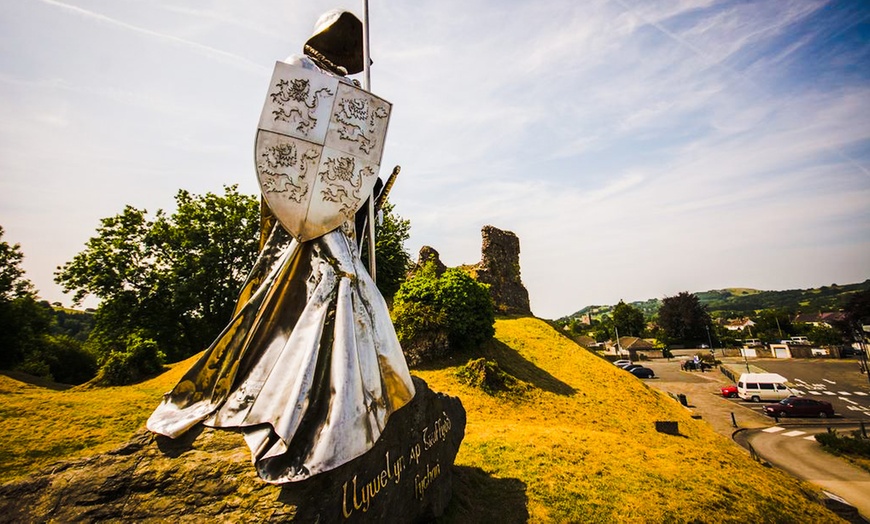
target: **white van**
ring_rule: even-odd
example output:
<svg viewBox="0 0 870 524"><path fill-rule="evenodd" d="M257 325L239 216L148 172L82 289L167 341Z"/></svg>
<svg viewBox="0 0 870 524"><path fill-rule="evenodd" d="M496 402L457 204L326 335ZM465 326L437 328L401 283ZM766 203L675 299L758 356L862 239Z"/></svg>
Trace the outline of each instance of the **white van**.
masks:
<svg viewBox="0 0 870 524"><path fill-rule="evenodd" d="M737 388L738 396L744 400L749 400L753 402L768 401L779 401L795 394L785 384L787 379L778 374L772 373L742 373L738 381Z"/></svg>

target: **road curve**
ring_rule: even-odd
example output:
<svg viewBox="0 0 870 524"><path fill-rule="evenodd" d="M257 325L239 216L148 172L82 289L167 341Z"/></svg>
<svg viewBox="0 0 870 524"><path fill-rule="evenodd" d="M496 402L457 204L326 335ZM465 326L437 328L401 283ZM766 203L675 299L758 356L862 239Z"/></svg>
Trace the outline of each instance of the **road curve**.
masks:
<svg viewBox="0 0 870 524"><path fill-rule="evenodd" d="M858 509L862 516L870 516L870 473L822 450L821 446L813 439L805 438L812 435L826 431L826 427L816 426L789 426L777 426L782 430L772 432L772 428L760 429L748 429L737 432L734 437L737 442L745 445L749 444L761 458L799 478L809 481L842 498ZM850 428L839 428L840 433L847 434ZM794 434L802 431L800 435Z"/></svg>

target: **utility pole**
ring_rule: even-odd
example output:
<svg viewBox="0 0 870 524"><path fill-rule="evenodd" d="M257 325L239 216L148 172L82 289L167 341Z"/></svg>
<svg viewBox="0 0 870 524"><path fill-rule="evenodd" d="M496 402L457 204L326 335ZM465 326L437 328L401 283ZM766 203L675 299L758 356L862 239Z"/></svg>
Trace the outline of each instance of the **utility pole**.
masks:
<svg viewBox="0 0 870 524"><path fill-rule="evenodd" d="M364 83L363 87L367 92L371 92L370 55L369 20L369 9L368 0L363 0L363 51ZM376 242L375 235L374 190L369 194L368 203L368 237L369 259L369 273L375 283L376 281L376 259L375 248Z"/></svg>
<svg viewBox="0 0 870 524"><path fill-rule="evenodd" d="M617 351L617 356L621 355L621 347L619 339L618 328L614 323L615 335L616 335Z"/></svg>

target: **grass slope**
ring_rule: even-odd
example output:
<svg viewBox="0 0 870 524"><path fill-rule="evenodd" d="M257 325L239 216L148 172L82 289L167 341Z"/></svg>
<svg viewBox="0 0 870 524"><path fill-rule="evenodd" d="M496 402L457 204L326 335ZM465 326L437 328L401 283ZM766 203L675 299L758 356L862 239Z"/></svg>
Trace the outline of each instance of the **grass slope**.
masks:
<svg viewBox="0 0 870 524"><path fill-rule="evenodd" d="M466 435L456 464L504 480L503 487L514 489L514 500L504 500L495 482L491 494L460 484L446 520L456 522L512 521L503 508L524 503L531 522L836 522L840 520L813 501L817 491L783 473L759 465L734 443L714 432L706 423L691 419L690 414L676 402L574 344L539 319L523 318L496 321L496 342L486 349L488 359L497 361L503 369L534 387L520 397L490 396L461 384L455 376L456 368L415 372L436 390L460 397L469 415ZM678 420L681 436L666 435L655 431L655 420ZM490 504L486 497L494 496L497 504Z"/></svg>
<svg viewBox="0 0 870 524"><path fill-rule="evenodd" d="M812 500L816 491L779 471L763 468L733 443L713 432L705 423L693 420L679 404L581 348L538 319L500 319L496 325L496 340L485 348L486 357L531 387L518 394L492 396L462 384L455 375L461 365L413 372L427 381L433 390L460 397L468 413L466 436L457 459L453 499L443 520L447 522L749 522L835 522L839 519ZM0 417L4 430L0 435L0 473L6 481L34 471L43 471L56 460L85 456L115 448L140 428L165 391L170 389L192 362L186 360L155 379L134 386L115 388L75 388L59 391L33 386L0 375ZM655 420L678 420L681 436L656 433Z"/></svg>

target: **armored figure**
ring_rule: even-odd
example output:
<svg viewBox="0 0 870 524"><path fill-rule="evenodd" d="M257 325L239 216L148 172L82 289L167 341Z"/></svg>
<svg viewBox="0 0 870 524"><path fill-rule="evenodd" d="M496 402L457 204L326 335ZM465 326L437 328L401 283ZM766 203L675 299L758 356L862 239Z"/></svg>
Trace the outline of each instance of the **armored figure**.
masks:
<svg viewBox="0 0 870 524"><path fill-rule="evenodd" d="M229 324L150 416L147 426L151 431L175 438L200 423L214 428L232 428L242 430L260 478L272 483L299 481L349 462L372 448L393 413L414 398L413 384L384 300L360 260L354 216L374 186L380 154L364 131L351 126L355 133L340 130L340 148L349 143L363 151L353 158L324 146L322 150L296 139L318 125L314 98L338 95L316 91L286 91L311 79L311 86L328 85L334 92L355 86L345 75L363 71L362 23L348 11L330 11L321 17L301 56L295 55L275 67L302 75L297 83L273 80L272 102L279 104L295 95L304 105L300 111L288 105L267 112L289 130L285 135L261 129L257 137L258 175L263 191L260 254L243 288ZM366 101L349 107L374 122Z"/></svg>

